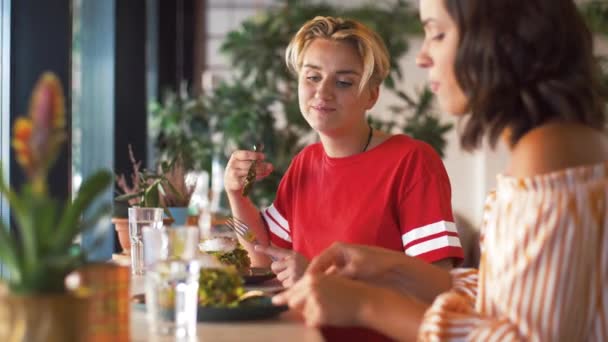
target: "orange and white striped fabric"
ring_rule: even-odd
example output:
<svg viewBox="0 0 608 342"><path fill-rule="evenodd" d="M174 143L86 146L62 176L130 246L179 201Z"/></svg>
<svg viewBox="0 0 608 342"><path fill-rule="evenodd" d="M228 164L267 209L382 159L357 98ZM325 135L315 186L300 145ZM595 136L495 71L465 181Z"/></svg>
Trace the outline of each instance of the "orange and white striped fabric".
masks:
<svg viewBox="0 0 608 342"><path fill-rule="evenodd" d="M439 296L425 315L418 339L425 341L510 341L515 340L538 341L608 341L608 198L608 161L600 164L568 169L544 175L523 179L499 176L496 191L488 197L481 234L481 261L479 271L472 269L457 269L453 271L453 289Z"/></svg>

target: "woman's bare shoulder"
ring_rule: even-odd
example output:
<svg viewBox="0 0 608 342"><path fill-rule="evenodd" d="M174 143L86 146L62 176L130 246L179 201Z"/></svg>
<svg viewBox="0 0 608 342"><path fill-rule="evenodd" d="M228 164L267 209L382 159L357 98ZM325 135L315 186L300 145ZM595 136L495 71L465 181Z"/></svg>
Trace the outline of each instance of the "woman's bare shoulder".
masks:
<svg viewBox="0 0 608 342"><path fill-rule="evenodd" d="M519 177L528 177L552 172L568 168L599 163L608 160L608 133L584 125L573 123L551 123L536 128L523 136L511 150L511 164L509 169L512 176Z"/></svg>

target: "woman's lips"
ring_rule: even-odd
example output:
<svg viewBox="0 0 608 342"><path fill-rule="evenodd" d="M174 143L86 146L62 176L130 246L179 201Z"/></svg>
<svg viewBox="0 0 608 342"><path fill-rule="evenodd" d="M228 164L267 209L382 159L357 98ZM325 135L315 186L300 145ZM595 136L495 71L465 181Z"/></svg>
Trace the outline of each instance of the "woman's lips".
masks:
<svg viewBox="0 0 608 342"><path fill-rule="evenodd" d="M336 109L332 107L322 106L311 106L311 108L318 112L324 113L328 113L333 111Z"/></svg>

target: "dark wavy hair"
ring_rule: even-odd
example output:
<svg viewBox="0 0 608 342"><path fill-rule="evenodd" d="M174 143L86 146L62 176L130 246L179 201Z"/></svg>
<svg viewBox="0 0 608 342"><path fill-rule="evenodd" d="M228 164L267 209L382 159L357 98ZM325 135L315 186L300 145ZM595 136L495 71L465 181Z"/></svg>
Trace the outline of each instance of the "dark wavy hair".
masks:
<svg viewBox="0 0 608 342"><path fill-rule="evenodd" d="M510 143L514 145L521 137L532 129L550 121L578 122L599 129L604 129L606 92L601 87L599 78L600 70L593 53L593 38L572 0L443 0L447 10L460 31L460 40L454 68L457 80L467 97L470 114L464 123L461 134L461 145L468 151L479 146L486 134L493 148L504 129L508 130Z"/></svg>

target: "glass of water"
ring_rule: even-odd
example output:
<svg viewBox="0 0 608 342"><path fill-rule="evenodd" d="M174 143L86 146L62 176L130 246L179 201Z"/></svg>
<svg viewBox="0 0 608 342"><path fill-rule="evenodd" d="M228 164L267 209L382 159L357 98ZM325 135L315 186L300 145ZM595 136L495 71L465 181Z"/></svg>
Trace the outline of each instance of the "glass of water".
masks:
<svg viewBox="0 0 608 342"><path fill-rule="evenodd" d="M163 233L163 250L163 254L166 254L167 259L192 259L197 258L199 242L199 228L194 226L173 226L169 227L165 227Z"/></svg>
<svg viewBox="0 0 608 342"><path fill-rule="evenodd" d="M196 332L200 263L196 260L164 260L156 263L147 270L145 279L147 319L150 333L154 335L169 335L181 339L196 336Z"/></svg>
<svg viewBox="0 0 608 342"><path fill-rule="evenodd" d="M160 230L163 226L163 208L148 208L134 207L128 209L129 221L129 235L131 243L131 272L135 275L141 275L145 274L144 254L143 227L147 227Z"/></svg>

